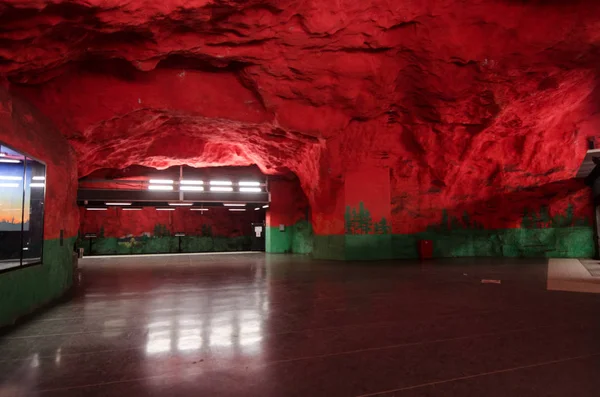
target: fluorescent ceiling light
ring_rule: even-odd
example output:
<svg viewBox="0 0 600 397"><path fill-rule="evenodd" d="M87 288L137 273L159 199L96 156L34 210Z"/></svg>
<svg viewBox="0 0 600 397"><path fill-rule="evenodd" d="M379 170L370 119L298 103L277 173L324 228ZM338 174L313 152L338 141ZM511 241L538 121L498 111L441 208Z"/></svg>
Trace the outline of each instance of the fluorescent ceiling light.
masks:
<svg viewBox="0 0 600 397"><path fill-rule="evenodd" d="M148 189L151 190L158 190L167 191L171 191L173 190L173 186L165 185L149 185Z"/></svg>
<svg viewBox="0 0 600 397"><path fill-rule="evenodd" d="M30 184L30 187L40 188L41 187L45 187L45 183L35 182Z"/></svg>
<svg viewBox="0 0 600 397"><path fill-rule="evenodd" d="M17 188L19 187L19 183L0 183L0 187L11 188Z"/></svg>
<svg viewBox="0 0 600 397"><path fill-rule="evenodd" d="M256 207L255 210L256 211L260 210L260 207Z"/></svg>
<svg viewBox="0 0 600 397"><path fill-rule="evenodd" d="M128 202L106 202L105 205L110 206L129 206L133 204L129 202Z"/></svg>
<svg viewBox="0 0 600 397"><path fill-rule="evenodd" d="M241 181L237 184L240 186L260 186L260 182L252 181Z"/></svg>
<svg viewBox="0 0 600 397"><path fill-rule="evenodd" d="M108 209L106 208L96 208L88 207L90 208L86 208L86 210L93 211L105 211Z"/></svg>
<svg viewBox="0 0 600 397"><path fill-rule="evenodd" d="M180 184L187 185L203 185L203 181L199 180L182 180L181 179Z"/></svg>
<svg viewBox="0 0 600 397"><path fill-rule="evenodd" d="M21 181L23 178L20 176L0 176L0 180L11 181Z"/></svg>
<svg viewBox="0 0 600 397"><path fill-rule="evenodd" d="M232 208L230 208L229 211L237 212L241 212L246 211L246 209Z"/></svg>
<svg viewBox="0 0 600 397"><path fill-rule="evenodd" d="M262 191L260 187L240 187L239 190L241 192L253 192L255 193L260 192Z"/></svg>
<svg viewBox="0 0 600 397"><path fill-rule="evenodd" d="M223 206L230 207L245 207L246 205L246 203L224 203Z"/></svg>
<svg viewBox="0 0 600 397"><path fill-rule="evenodd" d="M210 188L210 191L219 192L232 192L233 190L233 188L231 187L224 187L214 186Z"/></svg>
<svg viewBox="0 0 600 397"><path fill-rule="evenodd" d="M191 206L194 204L192 203L168 203L169 206Z"/></svg>
<svg viewBox="0 0 600 397"><path fill-rule="evenodd" d="M150 182L148 183L153 184L173 184L174 181L173 180L161 179L152 179L148 181Z"/></svg>
<svg viewBox="0 0 600 397"><path fill-rule="evenodd" d="M213 186L231 186L232 184L232 182L230 181L220 180L216 180L214 181L210 181L210 185Z"/></svg>
<svg viewBox="0 0 600 397"><path fill-rule="evenodd" d="M157 211L173 211L176 209L174 208L156 208Z"/></svg>
<svg viewBox="0 0 600 397"><path fill-rule="evenodd" d="M5 159L0 159L0 163L21 163L21 160Z"/></svg>
<svg viewBox="0 0 600 397"><path fill-rule="evenodd" d="M183 191L204 191L204 188L201 186L180 186L180 190Z"/></svg>
<svg viewBox="0 0 600 397"><path fill-rule="evenodd" d="M34 180L39 180L44 181L46 179L45 176L35 176L31 179Z"/></svg>
<svg viewBox="0 0 600 397"><path fill-rule="evenodd" d="M126 211L138 211L143 209L141 208L127 207L129 208L124 208L121 210Z"/></svg>
<svg viewBox="0 0 600 397"><path fill-rule="evenodd" d="M192 211L209 211L209 209L207 208L191 208Z"/></svg>
<svg viewBox="0 0 600 397"><path fill-rule="evenodd" d="M269 208L269 207L268 203L267 205L263 205L262 208Z"/></svg>

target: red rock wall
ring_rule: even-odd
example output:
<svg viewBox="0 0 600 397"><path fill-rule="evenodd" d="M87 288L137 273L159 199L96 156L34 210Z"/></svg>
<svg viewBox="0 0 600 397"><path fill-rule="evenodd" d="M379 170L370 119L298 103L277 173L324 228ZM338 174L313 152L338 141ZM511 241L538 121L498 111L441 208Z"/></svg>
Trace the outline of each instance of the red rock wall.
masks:
<svg viewBox="0 0 600 397"><path fill-rule="evenodd" d="M178 208L174 211L158 211L152 207L146 207L139 211L124 211L119 208L110 208L106 211L89 211L81 206L80 211L80 230L81 234L90 233L99 234L102 228L104 232L104 237L113 237L140 236L146 233L153 235L156 224L165 225L170 233L183 232L189 235L201 236L203 232L203 225L209 227L213 236L230 237L252 235L251 222L264 222L264 210L254 211L253 207L244 212L230 212L225 207L212 208L207 212L192 211L187 208Z"/></svg>
<svg viewBox="0 0 600 397"><path fill-rule="evenodd" d="M269 189L271 197L271 201L266 216L266 226L277 227L280 225L291 226L301 220L308 220L309 216L309 204L303 192L297 179L269 179Z"/></svg>
<svg viewBox="0 0 600 397"><path fill-rule="evenodd" d="M314 233L324 235L343 235L347 189L360 193L362 184L349 175L368 169L390 169L391 222L394 233L417 233L441 221L443 212L474 217L486 228L517 228L525 208L549 206L558 213L571 203L578 214L589 217L590 205L585 188L572 180L585 154L587 137L600 137L598 74L600 3L594 0L556 1L482 0L474 3L454 0L398 2L386 0L336 2L272 0L187 2L176 0L153 4L137 1L109 5L98 0L66 2L6 0L1 13L3 49L0 53L0 72L57 124L78 152L81 176L102 168L122 168L136 163L161 168L185 163L200 167L257 164L266 175L296 173L311 207Z"/></svg>

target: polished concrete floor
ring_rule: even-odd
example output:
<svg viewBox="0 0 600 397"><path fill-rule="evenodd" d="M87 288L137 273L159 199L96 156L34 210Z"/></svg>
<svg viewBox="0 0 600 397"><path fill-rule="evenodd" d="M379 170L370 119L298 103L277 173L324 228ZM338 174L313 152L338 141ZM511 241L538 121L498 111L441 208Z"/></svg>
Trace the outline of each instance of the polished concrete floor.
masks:
<svg viewBox="0 0 600 397"><path fill-rule="evenodd" d="M242 254L238 255L197 255L86 259L81 265L80 284L73 298L40 313L0 337L0 397L9 396L375 396L562 396L600 396L600 294L548 290L549 267L546 261L519 260L448 260L424 264L403 262L347 263L312 261L303 257ZM482 284L481 279L501 280L501 284Z"/></svg>

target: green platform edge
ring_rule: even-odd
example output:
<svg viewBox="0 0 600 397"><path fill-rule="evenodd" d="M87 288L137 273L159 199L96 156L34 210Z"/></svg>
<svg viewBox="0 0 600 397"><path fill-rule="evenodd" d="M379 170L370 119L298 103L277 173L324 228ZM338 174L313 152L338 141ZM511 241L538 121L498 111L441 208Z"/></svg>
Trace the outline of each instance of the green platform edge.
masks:
<svg viewBox="0 0 600 397"><path fill-rule="evenodd" d="M0 327L12 324L21 316L26 315L60 297L71 287L73 278L73 270L72 255L76 237L65 238L61 247L59 239L44 240L43 264L30 266L20 269L13 269L0 274Z"/></svg>

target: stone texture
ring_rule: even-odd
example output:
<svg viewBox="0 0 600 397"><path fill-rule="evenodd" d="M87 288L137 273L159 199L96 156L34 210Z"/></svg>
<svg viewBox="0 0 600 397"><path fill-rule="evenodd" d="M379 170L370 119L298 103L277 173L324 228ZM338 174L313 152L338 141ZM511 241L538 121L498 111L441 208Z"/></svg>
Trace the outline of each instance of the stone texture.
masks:
<svg viewBox="0 0 600 397"><path fill-rule="evenodd" d="M466 207L490 229L516 228L526 206L541 207L533 200L550 201L562 211L573 202L578 215L590 214L583 185L557 183L573 178L586 150L586 138L599 133L597 76L600 4L592 0L556 1L482 0L462 3L456 0L395 2L390 0L323 2L311 0L259 0L129 1L3 0L0 7L0 72L13 90L27 97L52 119L78 152L80 177L101 168L120 168L135 164L162 168L182 163L200 166L257 164L265 174L296 173L310 203L315 234L343 234L344 182L347 171L365 167L391 169L392 233L418 233L440 221L442 210L461 214ZM491 210L487 203L503 203ZM563 201L553 202L558 193Z"/></svg>

